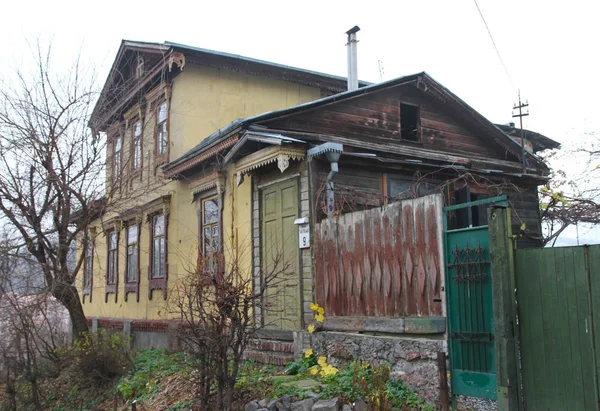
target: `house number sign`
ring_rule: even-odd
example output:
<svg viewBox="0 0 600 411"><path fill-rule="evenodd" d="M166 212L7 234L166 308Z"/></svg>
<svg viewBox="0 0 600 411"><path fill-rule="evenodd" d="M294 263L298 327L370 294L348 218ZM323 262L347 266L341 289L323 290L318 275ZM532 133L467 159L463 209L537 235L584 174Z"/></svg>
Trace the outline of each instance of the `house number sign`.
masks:
<svg viewBox="0 0 600 411"><path fill-rule="evenodd" d="M301 224L303 225L299 225L299 248L303 249L304 248L309 248L310 246L310 236L309 225L307 224Z"/></svg>

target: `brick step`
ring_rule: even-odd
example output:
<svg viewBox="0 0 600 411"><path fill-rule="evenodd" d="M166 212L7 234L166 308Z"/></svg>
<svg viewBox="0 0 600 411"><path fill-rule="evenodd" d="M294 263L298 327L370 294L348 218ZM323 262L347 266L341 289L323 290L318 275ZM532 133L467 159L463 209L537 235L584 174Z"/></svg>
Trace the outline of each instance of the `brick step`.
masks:
<svg viewBox="0 0 600 411"><path fill-rule="evenodd" d="M270 364L280 366L285 366L290 362L294 361L293 354L289 353L272 352L264 351L256 351L251 349L244 352L244 359L258 362L264 364Z"/></svg>
<svg viewBox="0 0 600 411"><path fill-rule="evenodd" d="M270 352L285 353L289 353L293 354L294 350L293 343L291 342L280 341L274 340L256 339L251 341L249 345L250 349L255 351Z"/></svg>

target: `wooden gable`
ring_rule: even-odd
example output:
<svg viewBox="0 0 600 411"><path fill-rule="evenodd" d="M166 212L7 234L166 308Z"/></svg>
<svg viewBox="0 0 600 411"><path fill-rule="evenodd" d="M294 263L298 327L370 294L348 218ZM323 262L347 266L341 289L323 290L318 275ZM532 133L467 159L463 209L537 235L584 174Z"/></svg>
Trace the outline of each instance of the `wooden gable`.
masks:
<svg viewBox="0 0 600 411"><path fill-rule="evenodd" d="M516 157L508 153L479 125L473 123L457 109L439 100L416 87L415 83L409 83L323 105L316 108L266 121L263 125L275 129L325 134L355 139L364 142L391 144L424 149L474 158L482 157L513 161L518 161ZM419 141L410 141L402 138L401 105L418 106Z"/></svg>

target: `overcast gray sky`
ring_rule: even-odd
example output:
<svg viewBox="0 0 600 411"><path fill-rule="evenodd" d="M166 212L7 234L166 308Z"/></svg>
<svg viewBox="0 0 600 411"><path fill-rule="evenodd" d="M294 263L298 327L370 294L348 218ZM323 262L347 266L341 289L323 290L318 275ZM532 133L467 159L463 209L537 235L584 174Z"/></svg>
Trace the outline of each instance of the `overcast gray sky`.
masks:
<svg viewBox="0 0 600 411"><path fill-rule="evenodd" d="M71 61L82 47L88 61L98 67L100 79L104 80L117 52L121 39L162 42L166 40L223 51L344 76L346 70L345 31L359 24L359 78L375 82L381 80L377 60L383 60L384 80L421 71L427 72L493 122L504 123L512 121L511 110L519 87L524 99L529 99L531 115L525 119L525 127L542 133L567 145L580 143L584 132L600 131L600 120L597 96L600 92L600 59L598 55L600 35L600 1L577 1L477 0L512 79L511 83L495 51L473 0L369 1L208 1L122 1L86 2L70 0L46 1L21 0L4 3L0 31L0 44L2 51L1 76L28 52L27 40L53 41L55 60ZM565 167L574 169L579 165L566 162Z"/></svg>

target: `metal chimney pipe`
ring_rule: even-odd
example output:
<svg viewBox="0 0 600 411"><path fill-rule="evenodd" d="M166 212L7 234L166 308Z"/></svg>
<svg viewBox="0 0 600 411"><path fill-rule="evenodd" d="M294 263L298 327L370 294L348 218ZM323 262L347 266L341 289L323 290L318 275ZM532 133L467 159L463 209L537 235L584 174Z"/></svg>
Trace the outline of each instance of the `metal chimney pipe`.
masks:
<svg viewBox="0 0 600 411"><path fill-rule="evenodd" d="M356 38L356 33L361 29L356 25L345 33L348 35L347 42L348 70L348 79L347 77L348 90L353 90L358 89L357 59L357 45L358 41Z"/></svg>

